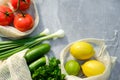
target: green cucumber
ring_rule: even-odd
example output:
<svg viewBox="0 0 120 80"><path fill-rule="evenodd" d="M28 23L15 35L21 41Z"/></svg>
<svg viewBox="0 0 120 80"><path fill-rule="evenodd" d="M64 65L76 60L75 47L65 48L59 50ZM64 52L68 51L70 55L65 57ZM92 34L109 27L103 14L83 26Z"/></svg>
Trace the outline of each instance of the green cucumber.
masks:
<svg viewBox="0 0 120 80"><path fill-rule="evenodd" d="M41 44L30 49L26 52L25 56L24 56L28 64L32 63L33 62L43 56L44 56L44 54L48 53L50 51L50 47L51 47L49 44L45 43L43 44Z"/></svg>
<svg viewBox="0 0 120 80"><path fill-rule="evenodd" d="M41 66L45 65L46 63L46 58L45 57L41 57L41 58L35 61L29 65L29 70L30 68L31 74L33 72Z"/></svg>

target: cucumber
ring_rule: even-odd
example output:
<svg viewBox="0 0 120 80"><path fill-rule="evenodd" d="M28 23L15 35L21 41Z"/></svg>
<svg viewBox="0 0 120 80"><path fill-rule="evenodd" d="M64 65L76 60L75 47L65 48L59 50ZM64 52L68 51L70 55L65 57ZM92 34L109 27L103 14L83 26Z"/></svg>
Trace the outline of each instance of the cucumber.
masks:
<svg viewBox="0 0 120 80"><path fill-rule="evenodd" d="M41 58L35 61L29 65L30 72L32 73L38 68L41 66L44 66L46 63L46 58L45 57L41 57Z"/></svg>
<svg viewBox="0 0 120 80"><path fill-rule="evenodd" d="M33 62L43 56L44 56L44 54L48 53L50 50L51 46L49 44L45 43L43 44L41 44L32 48L27 51L24 57L25 57L27 63L29 64Z"/></svg>

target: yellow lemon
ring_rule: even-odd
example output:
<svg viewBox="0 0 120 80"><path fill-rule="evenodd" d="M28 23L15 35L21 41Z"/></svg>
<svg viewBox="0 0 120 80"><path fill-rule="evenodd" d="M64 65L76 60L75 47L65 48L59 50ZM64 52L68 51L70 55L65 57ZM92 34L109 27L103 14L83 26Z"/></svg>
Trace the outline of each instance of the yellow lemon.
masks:
<svg viewBox="0 0 120 80"><path fill-rule="evenodd" d="M71 45L70 49L70 53L76 58L82 60L88 59L92 57L93 56L95 52L93 46L89 43L81 41L80 42L76 42L72 44L74 45Z"/></svg>
<svg viewBox="0 0 120 80"><path fill-rule="evenodd" d="M98 75L103 73L105 69L105 65L101 62L96 60L90 60L86 62L85 62L81 67L84 74L88 77Z"/></svg>

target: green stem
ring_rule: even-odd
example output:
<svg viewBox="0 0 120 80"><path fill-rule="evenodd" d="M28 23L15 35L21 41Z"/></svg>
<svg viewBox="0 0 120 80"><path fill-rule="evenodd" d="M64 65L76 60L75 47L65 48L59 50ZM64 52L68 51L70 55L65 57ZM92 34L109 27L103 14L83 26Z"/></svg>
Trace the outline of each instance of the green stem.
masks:
<svg viewBox="0 0 120 80"><path fill-rule="evenodd" d="M12 14L17 11L19 10L20 4L20 0L18 0L17 6L17 10L16 8L13 12L9 12L8 14Z"/></svg>
<svg viewBox="0 0 120 80"><path fill-rule="evenodd" d="M20 0L18 0L17 7L17 8L14 12L18 11L18 10L20 7Z"/></svg>
<svg viewBox="0 0 120 80"><path fill-rule="evenodd" d="M0 46L4 45L17 44L24 44L28 42L30 42L38 38L45 36L47 36L47 34L44 34L40 33L39 35L31 37L29 37L17 40L9 41L0 41Z"/></svg>
<svg viewBox="0 0 120 80"><path fill-rule="evenodd" d="M38 44L43 41L55 38L60 38L61 36L61 34L55 33L45 36L39 38L34 40L35 41L30 42L24 45L28 45L29 46L30 45L32 47Z"/></svg>
<svg viewBox="0 0 120 80"><path fill-rule="evenodd" d="M20 46L7 46L9 47L0 48L0 55L3 55L1 53L8 50L19 47Z"/></svg>
<svg viewBox="0 0 120 80"><path fill-rule="evenodd" d="M23 17L27 16L20 10L19 10Z"/></svg>
<svg viewBox="0 0 120 80"><path fill-rule="evenodd" d="M5 45L0 45L0 49L3 48L11 47L12 46L21 46L17 44L7 44Z"/></svg>
<svg viewBox="0 0 120 80"><path fill-rule="evenodd" d="M45 40L48 40L54 38L60 38L64 37L64 32L61 30L58 31L52 34L38 38L33 40L29 42L27 42L23 45L22 45L19 47L8 50L0 53L1 55L0 54L0 59L5 59L10 56L14 54L27 48L30 48L36 45Z"/></svg>
<svg viewBox="0 0 120 80"><path fill-rule="evenodd" d="M49 36L42 37L38 39L35 40L35 41L27 43L25 45L18 48L15 48L1 53L0 59L3 59L8 57L18 52L27 48L31 48L32 47L45 40L50 39L54 37L53 35L47 35Z"/></svg>
<svg viewBox="0 0 120 80"><path fill-rule="evenodd" d="M0 54L3 54L1 55L0 56L0 60L3 60L14 54L27 48L27 46L20 46L22 47L12 49L4 52Z"/></svg>
<svg viewBox="0 0 120 80"><path fill-rule="evenodd" d="M25 0L25 3L28 4L28 2L29 1Z"/></svg>

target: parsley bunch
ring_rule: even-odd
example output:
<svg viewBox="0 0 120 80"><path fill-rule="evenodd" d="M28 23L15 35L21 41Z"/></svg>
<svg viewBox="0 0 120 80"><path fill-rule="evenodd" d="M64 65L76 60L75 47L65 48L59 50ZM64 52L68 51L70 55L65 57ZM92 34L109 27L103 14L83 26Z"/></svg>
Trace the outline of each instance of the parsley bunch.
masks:
<svg viewBox="0 0 120 80"><path fill-rule="evenodd" d="M42 66L40 67L36 70L34 72L32 75L32 79L35 80L65 80L64 77L65 79L65 75L63 74L61 74L61 70L59 66L60 62L59 60L54 57L49 60L49 65Z"/></svg>

